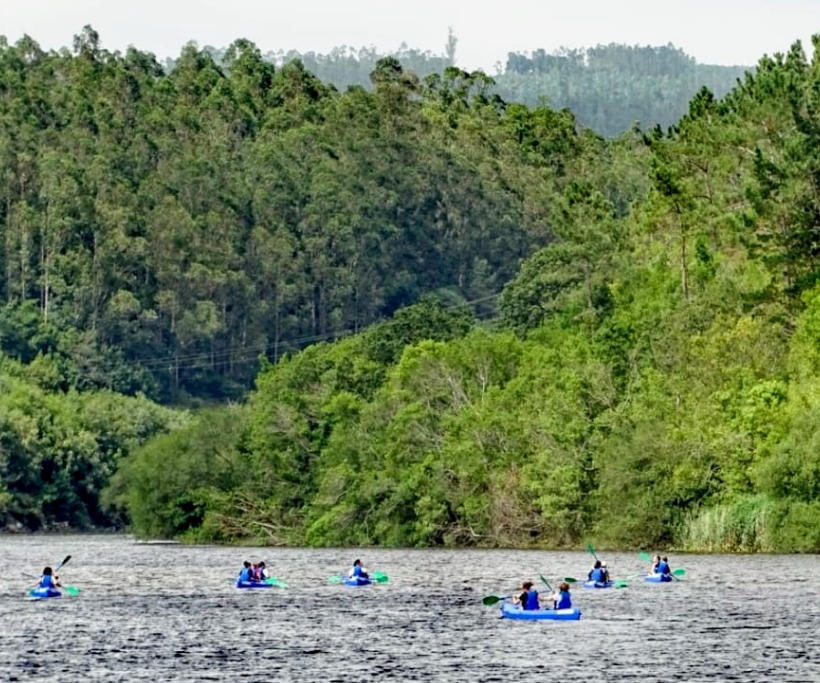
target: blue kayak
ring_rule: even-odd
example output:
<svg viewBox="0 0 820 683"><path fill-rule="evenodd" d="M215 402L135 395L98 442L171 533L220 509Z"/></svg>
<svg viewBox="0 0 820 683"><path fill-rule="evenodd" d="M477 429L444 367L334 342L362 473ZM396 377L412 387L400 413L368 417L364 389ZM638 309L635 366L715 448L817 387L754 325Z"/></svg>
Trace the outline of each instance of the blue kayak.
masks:
<svg viewBox="0 0 820 683"><path fill-rule="evenodd" d="M590 581L586 581L582 584L584 588L598 589L602 589L611 588L614 583L613 581L601 582Z"/></svg>
<svg viewBox="0 0 820 683"><path fill-rule="evenodd" d="M264 581L245 581L237 579L236 583L236 587L242 589L265 589L272 588L273 585Z"/></svg>
<svg viewBox="0 0 820 683"><path fill-rule="evenodd" d="M647 582L656 583L660 583L671 582L673 579L671 575L667 574L661 574L653 573L645 576L644 579Z"/></svg>
<svg viewBox="0 0 820 683"><path fill-rule="evenodd" d="M349 577L344 580L345 585L352 586L364 586L371 585L372 582L371 579L362 577Z"/></svg>
<svg viewBox="0 0 820 683"><path fill-rule="evenodd" d="M40 599L51 598L57 598L62 596L62 592L54 588L36 588L30 590L28 594L31 597Z"/></svg>
<svg viewBox="0 0 820 683"><path fill-rule="evenodd" d="M501 606L501 613L503 618L522 620L579 620L581 616L581 611L577 608L560 609L558 610L550 609L524 610L518 605L508 602L504 602Z"/></svg>

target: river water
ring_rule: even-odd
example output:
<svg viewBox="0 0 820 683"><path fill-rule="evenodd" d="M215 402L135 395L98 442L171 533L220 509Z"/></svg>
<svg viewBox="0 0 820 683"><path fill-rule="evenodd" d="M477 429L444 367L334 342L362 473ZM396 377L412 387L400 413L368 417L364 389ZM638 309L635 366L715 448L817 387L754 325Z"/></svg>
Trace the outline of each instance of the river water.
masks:
<svg viewBox="0 0 820 683"><path fill-rule="evenodd" d="M672 568L686 568L684 581L654 586L636 581L623 590L573 590L573 603L584 611L579 622L515 622L499 619L499 609L481 606L484 594L504 594L526 578L584 576L592 556L576 552L439 550L262 549L139 544L128 536L0 536L0 681L244 681L320 681L324 683L370 681L585 681L677 681L820 682L820 641L813 633L820 621L820 564L815 556L672 556ZM73 558L61 572L63 582L82 589L79 597L32 601L23 597L30 582L20 572L39 573L46 564L56 565L69 553ZM290 588L255 591L235 590L233 580L245 558L265 561ZM387 572L390 582L364 589L328 583L328 577L346 570L358 555L371 570ZM635 553L597 553L607 560L614 579L646 568Z"/></svg>

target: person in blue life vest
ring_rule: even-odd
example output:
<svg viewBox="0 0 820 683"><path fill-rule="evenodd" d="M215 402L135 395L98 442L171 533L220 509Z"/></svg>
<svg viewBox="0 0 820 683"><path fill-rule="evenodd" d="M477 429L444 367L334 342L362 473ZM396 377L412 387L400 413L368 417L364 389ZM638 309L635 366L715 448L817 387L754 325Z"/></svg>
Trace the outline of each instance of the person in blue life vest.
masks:
<svg viewBox="0 0 820 683"><path fill-rule="evenodd" d="M658 569L660 565L661 561L661 557L660 555L656 555L653 561L651 572L652 574L656 574L659 573Z"/></svg>
<svg viewBox="0 0 820 683"><path fill-rule="evenodd" d="M601 561L596 559L593 569L588 574L588 580L598 583L602 583L606 582L608 575L605 565L601 563Z"/></svg>
<svg viewBox="0 0 820 683"><path fill-rule="evenodd" d="M558 586L558 590L551 593L549 599L553 601L553 605L555 610L566 609L570 609L572 606L570 588L569 584L567 582L563 582Z"/></svg>
<svg viewBox="0 0 820 683"><path fill-rule="evenodd" d="M268 574L266 569L266 565L264 561L260 561L257 566L254 577L255 581L264 581L268 578Z"/></svg>
<svg viewBox="0 0 820 683"><path fill-rule="evenodd" d="M662 556L659 561L655 572L662 575L667 576L673 574L669 565L667 556Z"/></svg>
<svg viewBox="0 0 820 683"><path fill-rule="evenodd" d="M604 560L604 562L601 562L601 569L603 570L604 576L604 582L610 582L611 578L609 572L607 568L607 564Z"/></svg>
<svg viewBox="0 0 820 683"><path fill-rule="evenodd" d="M521 605L521 609L526 610L536 610L540 609L538 593L533 586L534 585L532 581L526 581L521 584L521 593L518 595L514 595L512 600L514 604Z"/></svg>
<svg viewBox="0 0 820 683"><path fill-rule="evenodd" d="M368 579L369 575L368 571L364 567L360 559L355 559L353 566L349 573L350 578L364 579Z"/></svg>
<svg viewBox="0 0 820 683"><path fill-rule="evenodd" d="M239 572L239 580L245 582L251 582L255 580L253 570L250 562L244 561L243 565L243 569Z"/></svg>
<svg viewBox="0 0 820 683"><path fill-rule="evenodd" d="M35 587L47 589L55 589L62 586L59 582L59 577L53 574L53 570L50 566L46 566L43 571L42 575Z"/></svg>

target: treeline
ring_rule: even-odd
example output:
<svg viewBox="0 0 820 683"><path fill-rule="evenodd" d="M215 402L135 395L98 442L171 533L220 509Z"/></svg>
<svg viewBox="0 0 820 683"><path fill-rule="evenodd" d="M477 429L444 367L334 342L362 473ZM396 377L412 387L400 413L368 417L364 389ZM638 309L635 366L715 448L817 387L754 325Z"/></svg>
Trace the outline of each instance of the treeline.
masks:
<svg viewBox="0 0 820 683"><path fill-rule="evenodd" d="M611 44L584 49L563 49L550 53L540 49L530 53L509 53L503 72L495 77L499 94L506 100L535 105L544 101L554 108L569 108L581 123L608 137L614 137L636 125L646 130L659 125L665 129L675 124L687 112L689 101L701 88L706 87L718 98L726 95L749 68L744 66L724 66L701 64L678 48L670 45L658 47Z"/></svg>
<svg viewBox="0 0 820 683"><path fill-rule="evenodd" d="M142 397L127 397L105 390L91 392L65 391L60 364L48 356L39 356L26 366L0 354L0 529L14 531L121 527L123 523L114 504L101 498L101 493L123 457L151 437L163 431L181 428L188 420L187 414L163 408Z"/></svg>
<svg viewBox="0 0 820 683"><path fill-rule="evenodd" d="M638 124L645 130L659 125L665 129L673 125L687 112L689 101L704 86L719 98L725 96L750 67L700 64L682 50L673 46L632 46L621 44L610 44L587 48L563 48L550 52L541 49L528 53L509 53L505 64L497 63L491 91L506 101L536 106L546 104L557 110L570 109L580 124L608 137L616 137ZM327 54L279 50L266 53L263 58L278 66L298 59L319 79L343 91L352 86L371 87L370 75L381 58L393 57L422 80L456 65L457 38L451 32L444 54L439 55L402 46L395 52L383 54L372 48L337 47ZM220 64L227 50L205 47ZM167 59L166 68L173 69L176 61Z"/></svg>
<svg viewBox="0 0 820 683"><path fill-rule="evenodd" d="M342 341L314 346L262 371L248 405L217 417L208 416L174 436L160 438L129 457L113 493L128 505L137 533L205 540L324 544L571 546L594 540L596 545L687 548L693 550L820 551L820 198L815 190L820 176L820 50L810 63L798 44L787 55L764 59L723 102L704 89L691 101L687 115L666 135L659 130L604 146L583 173L576 168L553 208L556 239L527 260L500 297L501 323L492 331L455 311L431 300L400 312L391 320ZM611 180L589 169L635 178L626 213L620 211ZM164 475L173 466L182 485ZM176 501L185 494L185 517Z"/></svg>
<svg viewBox="0 0 820 683"><path fill-rule="evenodd" d="M69 51L45 52L30 37L0 48L0 351L25 362L41 353L61 359L69 386L144 394L163 401L216 400L240 397L250 387L262 357L273 360L316 341L351 335L433 290L452 303L479 300L478 314L493 315L492 297L515 272L521 259L553 238L554 206L570 174L602 143L594 135L579 133L571 113L504 103L490 94L491 80L451 68L423 82L390 57L374 64L371 92L355 87L342 95L294 61L275 68L252 43L239 39L216 63L209 53L187 45L169 74L150 55L131 48L124 55L103 50L97 34L87 26Z"/></svg>

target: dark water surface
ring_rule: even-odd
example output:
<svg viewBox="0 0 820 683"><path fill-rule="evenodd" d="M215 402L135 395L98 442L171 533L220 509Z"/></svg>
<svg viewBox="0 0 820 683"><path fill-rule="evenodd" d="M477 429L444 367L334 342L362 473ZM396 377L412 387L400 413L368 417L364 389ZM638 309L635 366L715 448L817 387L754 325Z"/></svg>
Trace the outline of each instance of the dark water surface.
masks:
<svg viewBox="0 0 820 683"><path fill-rule="evenodd" d="M589 553L518 551L335 550L269 549L141 545L124 536L0 536L0 681L323 681L555 681L684 681L803 682L820 680L820 565L816 556L673 556L671 566L686 568L685 581L663 586L633 582L628 589L600 591L574 589L572 601L584 611L580 622L514 622L498 619L498 609L481 606L481 596L508 591L524 578L582 576L590 566ZM64 582L81 588L80 597L30 602L23 597L29 583L19 572L39 573L45 564L56 565L68 553L73 558L61 573ZM276 576L291 583L289 589L251 592L234 589L232 581L244 559L266 560ZM328 583L328 577L346 569L359 554L371 569L386 572L391 580L385 585L358 589ZM635 553L599 553L617 578L646 568Z"/></svg>

